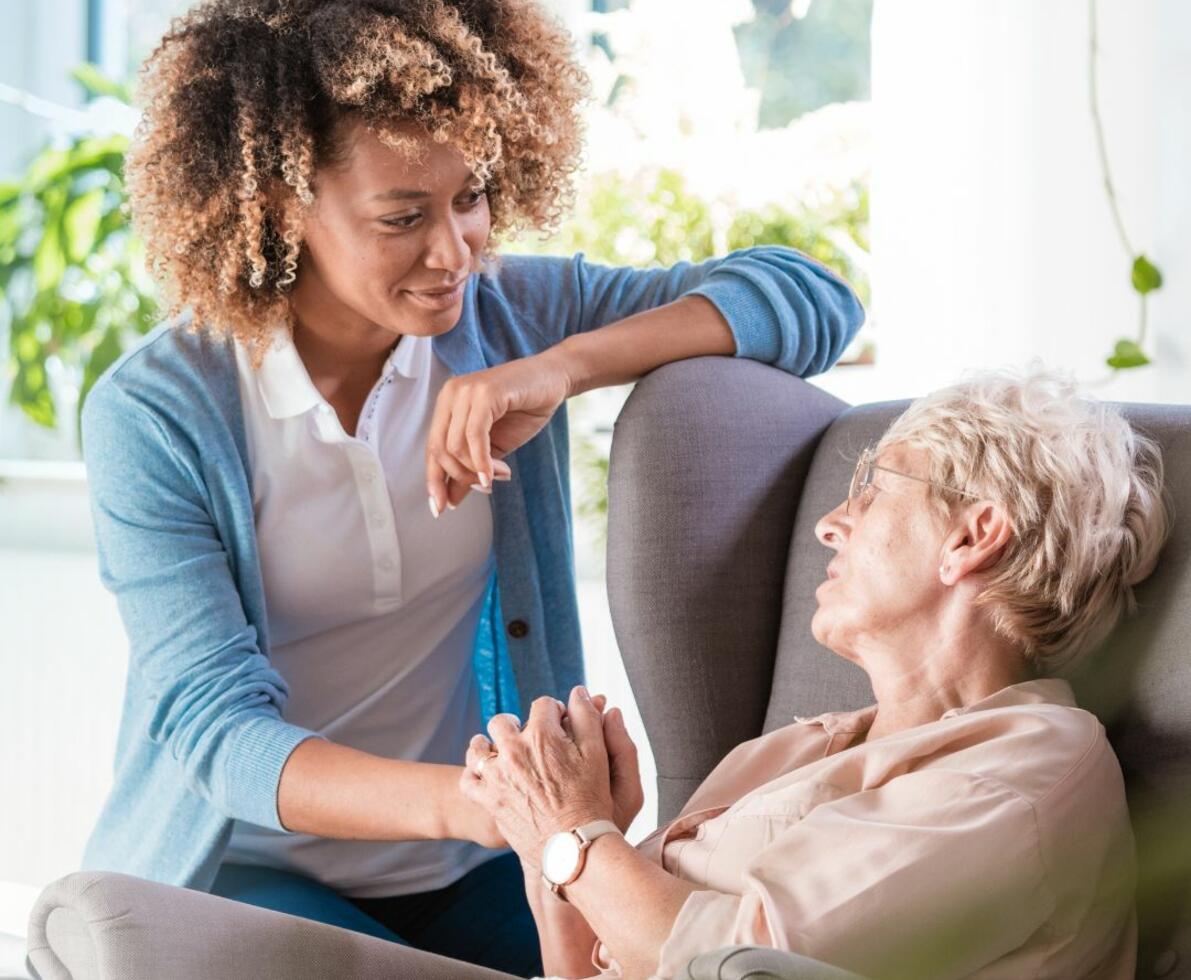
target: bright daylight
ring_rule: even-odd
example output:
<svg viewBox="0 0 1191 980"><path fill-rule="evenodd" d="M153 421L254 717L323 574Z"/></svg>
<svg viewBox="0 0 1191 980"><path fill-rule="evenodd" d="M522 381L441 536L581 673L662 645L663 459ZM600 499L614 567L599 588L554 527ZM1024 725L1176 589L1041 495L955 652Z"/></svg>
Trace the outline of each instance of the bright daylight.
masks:
<svg viewBox="0 0 1191 980"><path fill-rule="evenodd" d="M1191 529L1191 113L1191 4L1163 0L10 0L0 14L0 980L597 980L1132 980L1191 980Z"/></svg>

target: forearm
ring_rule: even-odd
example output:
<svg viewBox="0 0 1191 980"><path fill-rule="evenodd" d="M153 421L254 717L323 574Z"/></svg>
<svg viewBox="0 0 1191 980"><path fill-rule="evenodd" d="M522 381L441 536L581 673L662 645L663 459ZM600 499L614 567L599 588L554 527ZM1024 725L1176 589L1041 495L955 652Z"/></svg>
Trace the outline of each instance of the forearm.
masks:
<svg viewBox="0 0 1191 980"><path fill-rule="evenodd" d="M460 767L388 759L313 737L302 743L292 752L283 770L278 791L278 811L282 824L289 830L330 838L365 840L404 840L455 837L473 840L475 829L488 819L479 807L463 797L458 788Z"/></svg>
<svg viewBox="0 0 1191 980"><path fill-rule="evenodd" d="M579 911L572 905L554 896L539 874L529 868L525 869L527 898L537 926L541 947L544 972L547 976L570 978L589 978L593 972L592 954L596 941L595 933Z"/></svg>
<svg viewBox="0 0 1191 980"><path fill-rule="evenodd" d="M656 970L660 952L688 895L697 890L695 886L672 875L644 856L619 836L608 834L597 839L588 851L583 872L566 890L568 899L608 948L621 967L626 980L649 977Z"/></svg>
<svg viewBox="0 0 1191 980"><path fill-rule="evenodd" d="M732 356L736 351L735 340L727 322L709 299L693 294L654 309L639 313L595 330L573 335L546 351L544 356L560 359L571 380L571 396L593 389L631 382L667 363L688 358L713 355Z"/></svg>

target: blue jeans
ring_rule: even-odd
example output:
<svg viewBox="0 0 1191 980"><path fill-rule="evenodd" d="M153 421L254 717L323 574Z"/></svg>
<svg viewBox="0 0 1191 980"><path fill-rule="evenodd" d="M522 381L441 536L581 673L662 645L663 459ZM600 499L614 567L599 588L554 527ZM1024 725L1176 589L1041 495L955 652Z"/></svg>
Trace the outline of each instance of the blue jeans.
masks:
<svg viewBox="0 0 1191 980"><path fill-rule="evenodd" d="M352 930L357 932L524 977L541 975L542 967L538 933L525 896L522 869L515 854L508 853L486 861L449 886L435 891L381 898L349 898L310 878L272 868L233 864L222 864L211 890L216 895Z"/></svg>

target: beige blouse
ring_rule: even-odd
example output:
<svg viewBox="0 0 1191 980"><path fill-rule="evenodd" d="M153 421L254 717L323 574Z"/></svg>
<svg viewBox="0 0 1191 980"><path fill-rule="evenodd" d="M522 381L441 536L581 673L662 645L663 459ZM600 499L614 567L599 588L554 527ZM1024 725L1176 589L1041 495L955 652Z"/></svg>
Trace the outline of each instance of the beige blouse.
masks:
<svg viewBox="0 0 1191 980"><path fill-rule="evenodd" d="M973 705L947 711L938 721L858 744L877 708L807 718L738 747L711 773L676 820L644 840L638 847L672 874L701 886L685 903L660 954L657 977L680 977L693 956L731 944L755 944L795 951L869 977L1100 980L1133 978L1136 953L1134 849L1120 768L1097 717L1078 708L1064 680L1044 679L1011 686ZM615 966L601 946L596 963L614 976Z"/></svg>

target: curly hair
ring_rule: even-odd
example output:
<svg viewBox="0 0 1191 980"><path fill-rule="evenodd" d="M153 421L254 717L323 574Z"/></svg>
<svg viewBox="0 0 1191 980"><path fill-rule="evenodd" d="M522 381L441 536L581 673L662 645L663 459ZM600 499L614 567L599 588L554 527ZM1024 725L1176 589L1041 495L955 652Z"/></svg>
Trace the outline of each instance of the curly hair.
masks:
<svg viewBox="0 0 1191 980"><path fill-rule="evenodd" d="M897 445L923 449L929 458L932 499L945 517L965 500L945 487L969 488L998 502L1007 510L1014 533L979 598L997 632L1016 645L1038 672L1049 675L1068 669L1103 642L1122 615L1135 609L1134 587L1151 574L1170 529L1172 514L1165 490L1162 453L1156 442L1134 430L1114 405L1079 397L1074 380L1034 367L1026 372L988 371L915 401L880 438L878 453Z"/></svg>
<svg viewBox="0 0 1191 980"><path fill-rule="evenodd" d="M141 70L139 100L145 107L126 160L125 177L134 228L145 242L149 270L162 288L170 317L190 307L191 325L238 338L259 360L277 323L293 324L288 295L296 279L303 221L314 199L314 175L320 167L342 165L348 152L340 123L357 118L387 146L409 144L395 131L403 123L416 122L437 142L453 144L488 191L493 239L526 227L551 230L570 206L581 147L580 106L587 93L587 79L573 60L569 35L531 0L205 0L174 21Z"/></svg>

